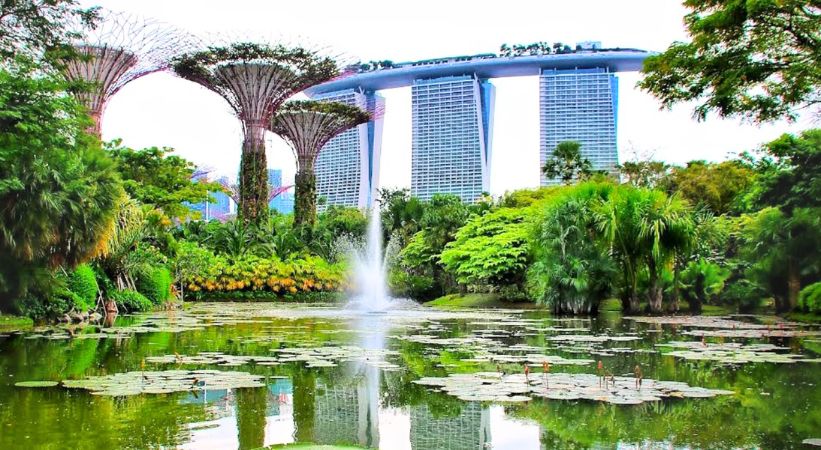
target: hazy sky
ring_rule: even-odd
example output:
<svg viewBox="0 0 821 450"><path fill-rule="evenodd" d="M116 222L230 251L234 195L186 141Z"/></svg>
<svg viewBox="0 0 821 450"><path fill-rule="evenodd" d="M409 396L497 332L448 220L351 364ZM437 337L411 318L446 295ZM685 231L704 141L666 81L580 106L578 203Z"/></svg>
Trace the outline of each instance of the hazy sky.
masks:
<svg viewBox="0 0 821 450"><path fill-rule="evenodd" d="M199 35L259 35L291 42L326 47L360 60L385 59L400 61L493 52L503 43L564 42L571 45L584 40L601 41L605 47L630 47L662 52L674 40L687 40L682 21L685 11L678 0L618 0L534 1L510 0L503 2L424 0L405 2L378 0L311 0L291 1L259 0L100 0L83 3L155 18ZM163 73L146 76L129 84L111 99L103 123L103 139L122 138L129 147L167 146L176 148L179 155L214 169L216 174L235 177L239 163L241 137L239 124L222 98L193 83ZM713 117L700 124L691 119L691 107L685 104L670 111L659 111L659 102L635 88L639 73L620 73L618 135L620 161L631 160L636 152L676 164L695 159L720 160L744 150L751 149L788 131L794 132L809 127L809 123L779 123L761 127ZM491 193L495 195L517 188L538 186L539 175L538 77L493 79L497 92L491 166ZM411 120L410 88L380 91L387 101L381 167L381 186L402 187L410 186ZM269 136L268 166L284 169L286 180L293 177L294 159L286 145L277 136Z"/></svg>

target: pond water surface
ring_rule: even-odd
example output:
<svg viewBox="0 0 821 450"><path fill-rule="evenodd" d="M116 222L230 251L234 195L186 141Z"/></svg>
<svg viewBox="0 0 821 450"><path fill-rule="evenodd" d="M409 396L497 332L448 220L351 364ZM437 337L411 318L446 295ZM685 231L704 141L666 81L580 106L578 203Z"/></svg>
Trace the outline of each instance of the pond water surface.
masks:
<svg viewBox="0 0 821 450"><path fill-rule="evenodd" d="M381 314L360 313L333 306L295 306L260 303L213 303L189 305L187 310L118 318L113 328L89 327L84 329L46 328L28 332L0 332L0 449L109 449L130 448L251 449L274 444L308 442L388 449L693 448L802 448L802 440L821 437L821 365L818 361L821 337L815 329L775 322L770 318L734 317L725 322L678 324L642 323L616 314L590 319L553 318L542 312L487 310L443 312L411 305ZM598 360L607 375L634 377L638 365L647 390L656 380L686 382L689 386L733 391L728 395L700 398L672 398L622 405L581 398L562 400L541 398L529 390L516 395L501 389L487 398L468 392L441 392L437 386L414 383L423 378L482 372L500 379L521 377L527 364L529 376L558 380L566 374L599 374ZM201 380L186 392L97 395L84 389L17 387L15 383L27 381L62 381L134 371L196 370L197 368L262 375L260 387L212 389ZM659 346L669 342L687 342L687 349ZM734 343L776 345L771 347L731 347ZM260 356L256 362L227 356ZM790 334L798 329L800 337L772 337Z"/></svg>

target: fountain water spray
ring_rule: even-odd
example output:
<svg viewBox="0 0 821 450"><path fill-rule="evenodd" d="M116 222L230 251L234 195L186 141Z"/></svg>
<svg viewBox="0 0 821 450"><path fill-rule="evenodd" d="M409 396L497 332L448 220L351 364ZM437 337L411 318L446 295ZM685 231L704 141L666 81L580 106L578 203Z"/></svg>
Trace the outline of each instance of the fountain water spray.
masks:
<svg viewBox="0 0 821 450"><path fill-rule="evenodd" d="M371 208L369 215L366 248L355 257L354 278L357 294L352 302L358 309L369 312L377 312L386 310L390 305L386 280L386 270L382 247L382 235L381 218L378 208Z"/></svg>

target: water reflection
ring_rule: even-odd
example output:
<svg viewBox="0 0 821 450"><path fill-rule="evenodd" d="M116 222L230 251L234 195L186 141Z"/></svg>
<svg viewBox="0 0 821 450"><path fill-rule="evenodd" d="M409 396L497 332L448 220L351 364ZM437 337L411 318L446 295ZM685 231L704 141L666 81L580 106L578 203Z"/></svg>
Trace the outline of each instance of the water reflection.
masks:
<svg viewBox="0 0 821 450"><path fill-rule="evenodd" d="M704 362L681 361L653 352L654 343L686 338L672 326L638 325L617 316L572 320L539 317L540 326L588 329L596 333L630 333L642 335L641 341L609 345L649 351L598 357L616 374L629 373L639 362L648 377L736 391L736 396L718 399L674 400L630 407L583 402L533 401L527 404L503 406L464 402L412 382L420 377L475 370L476 366L460 366L459 348L426 345L393 338L406 332L459 338L501 327L494 323L442 318L419 310L401 309L379 314L324 308L311 317L283 318L279 317L177 333L148 333L117 339L28 339L21 335L0 336L0 449L117 448L251 449L265 445L306 442L355 445L369 448L402 449L670 448L795 448L821 430L821 391L818 364L754 364L730 368ZM403 368L399 371L379 371L373 361L340 363L338 367L308 368L300 361L273 366L199 367L212 369L249 371L266 377L266 387L254 389L220 390L120 398L102 397L60 388L36 390L16 388L13 382L27 380L57 380L138 370L146 357L171 354L194 355L204 351L239 355L270 355L276 348L354 345L372 350L389 349L400 353L386 357ZM549 339L555 334L524 325L513 327L522 334L497 339L504 345L528 344L569 358L585 355L560 351ZM773 342L821 354L816 340ZM592 367L563 367L561 371L592 371Z"/></svg>

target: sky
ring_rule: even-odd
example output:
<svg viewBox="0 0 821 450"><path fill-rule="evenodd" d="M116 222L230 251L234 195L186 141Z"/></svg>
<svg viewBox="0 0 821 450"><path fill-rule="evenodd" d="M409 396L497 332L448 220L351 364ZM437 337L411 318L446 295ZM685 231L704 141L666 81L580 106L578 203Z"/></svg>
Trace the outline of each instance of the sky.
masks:
<svg viewBox="0 0 821 450"><path fill-rule="evenodd" d="M687 11L678 0L644 0L508 1L416 0L410 3L382 0L303 0L295 1L259 0L96 0L82 3L154 18L203 37L250 36L331 49L332 53L363 61L388 59L396 61L496 52L501 44L525 44L538 41L574 43L589 40L602 42L604 47L628 47L662 52L671 42L688 40L682 20ZM132 149L155 146L175 148L177 154L213 170L213 175L237 177L242 137L239 123L222 98L196 84L159 72L131 82L111 99L103 119L103 139L119 138ZM618 145L620 161L650 157L679 165L698 158L716 162L754 148L787 132L796 132L814 125L805 120L790 124L782 122L759 126L732 119L712 117L701 123L692 119L692 105L682 105L660 112L658 100L635 87L641 74L621 72L619 78ZM539 186L538 77L492 79L497 89L492 148L490 190L494 196L515 189ZM386 98L380 187L409 188L411 174L411 103L409 87L379 92ZM275 135L268 135L268 166L283 169L285 181L294 179L295 161L288 146Z"/></svg>

